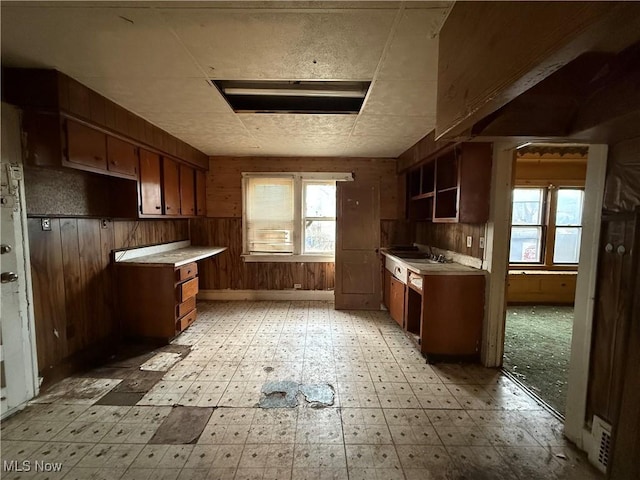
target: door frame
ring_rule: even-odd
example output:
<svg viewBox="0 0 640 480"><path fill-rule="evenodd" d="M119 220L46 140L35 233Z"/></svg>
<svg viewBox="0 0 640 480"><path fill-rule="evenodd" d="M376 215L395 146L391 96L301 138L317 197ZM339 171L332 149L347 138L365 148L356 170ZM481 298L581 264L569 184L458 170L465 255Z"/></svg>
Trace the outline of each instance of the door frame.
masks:
<svg viewBox="0 0 640 480"><path fill-rule="evenodd" d="M568 386L567 410L565 416L565 435L582 450L589 451L592 442L591 431L585 428L585 419L597 272L603 200L605 185L608 146L604 144L589 145L583 214L583 223L575 301L575 310L573 326ZM488 271L485 322L483 335L482 364L488 367L498 367L502 365L506 311L506 292L508 272L508 257L510 234L511 191L513 186L513 161L516 144L512 142L494 143L490 220L487 224L485 256L482 267Z"/></svg>
<svg viewBox="0 0 640 480"><path fill-rule="evenodd" d="M21 237L21 241L14 246L17 259L17 274L24 279L23 288L19 293L19 310L21 314L20 339L12 338L3 335L3 342L14 341L20 342L23 353L23 368L16 373L25 379L21 386L24 390L25 399L12 406L2 413L2 419L23 408L27 402L38 394L40 383L38 375L38 369L32 289L32 284L28 235L21 142L20 135L20 111L11 105L2 102L1 106L2 128L2 161L1 168L6 168L9 164L8 178L14 182L15 195L20 206L20 215L14 219L14 228L19 229L18 233ZM9 392L9 375L7 371L7 392Z"/></svg>

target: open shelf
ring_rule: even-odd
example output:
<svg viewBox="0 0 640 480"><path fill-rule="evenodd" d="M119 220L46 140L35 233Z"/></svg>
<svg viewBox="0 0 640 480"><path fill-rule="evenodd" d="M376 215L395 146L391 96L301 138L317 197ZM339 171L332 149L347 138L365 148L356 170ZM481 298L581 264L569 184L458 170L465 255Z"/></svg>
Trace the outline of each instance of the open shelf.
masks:
<svg viewBox="0 0 640 480"><path fill-rule="evenodd" d="M458 188L453 189L449 189L442 191L438 191L435 198L435 204L434 219L455 218L457 217L458 201Z"/></svg>

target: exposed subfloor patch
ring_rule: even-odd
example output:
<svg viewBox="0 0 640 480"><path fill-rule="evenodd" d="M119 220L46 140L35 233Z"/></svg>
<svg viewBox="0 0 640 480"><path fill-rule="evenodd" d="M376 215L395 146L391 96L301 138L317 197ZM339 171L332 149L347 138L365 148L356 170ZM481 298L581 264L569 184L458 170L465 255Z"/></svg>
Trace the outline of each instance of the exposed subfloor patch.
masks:
<svg viewBox="0 0 640 480"><path fill-rule="evenodd" d="M50 389L47 394L32 400L32 403L47 403L74 404L84 404L91 405L111 390L123 380L119 379L99 379L86 377L84 378L68 378L60 382Z"/></svg>
<svg viewBox="0 0 640 480"><path fill-rule="evenodd" d="M145 393L131 392L121 392L111 391L98 400L95 405L125 406L134 406L141 400Z"/></svg>
<svg viewBox="0 0 640 480"><path fill-rule="evenodd" d="M165 372L169 370L174 365L181 360L181 355L177 353L172 353L162 352L155 355L147 361L140 366L140 370L151 371L160 371Z"/></svg>
<svg viewBox="0 0 640 480"><path fill-rule="evenodd" d="M330 384L313 384L311 385L300 385L300 391L304 396L307 402L314 408L319 408L331 406L334 404L334 398L335 394L334 389Z"/></svg>
<svg viewBox="0 0 640 480"><path fill-rule="evenodd" d="M299 388L299 384L291 381L272 381L264 384L261 391L263 395L260 400L259 404L260 408L295 408L298 404L297 396Z"/></svg>
<svg viewBox="0 0 640 480"><path fill-rule="evenodd" d="M292 408L297 407L299 394L302 394L309 406L313 408L322 408L334 405L335 390L330 384L301 384L291 381L271 381L264 384L261 390L262 396L258 405L261 408Z"/></svg>
<svg viewBox="0 0 640 480"><path fill-rule="evenodd" d="M149 444L179 445L186 444L192 444L197 442L215 409L211 407L183 407L179 406L173 408L169 414L157 430L149 442Z"/></svg>

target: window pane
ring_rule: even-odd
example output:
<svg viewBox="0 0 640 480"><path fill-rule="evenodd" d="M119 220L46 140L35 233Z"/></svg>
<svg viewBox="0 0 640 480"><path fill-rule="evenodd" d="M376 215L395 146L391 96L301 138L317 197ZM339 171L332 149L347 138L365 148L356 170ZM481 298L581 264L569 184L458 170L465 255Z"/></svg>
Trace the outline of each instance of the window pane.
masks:
<svg viewBox="0 0 640 480"><path fill-rule="evenodd" d="M581 224L584 192L582 190L574 189L559 189L557 196L556 223L557 226L580 226Z"/></svg>
<svg viewBox="0 0 640 480"><path fill-rule="evenodd" d="M294 223L293 178L248 178L247 185L246 220L247 224L248 248L249 252L263 253L270 252L293 253L293 233Z"/></svg>
<svg viewBox="0 0 640 480"><path fill-rule="evenodd" d="M556 230L553 263L578 263L579 259L581 236L581 227L558 227Z"/></svg>
<svg viewBox="0 0 640 480"><path fill-rule="evenodd" d="M540 225L542 222L542 209L543 189L525 188L513 189L513 198L512 225Z"/></svg>
<svg viewBox="0 0 640 480"><path fill-rule="evenodd" d="M334 253L335 245L335 221L323 221L314 220L312 221L305 221L305 232L304 253L322 253L331 255Z"/></svg>
<svg viewBox="0 0 640 480"><path fill-rule="evenodd" d="M512 263L539 263L541 256L541 241L542 227L512 227L512 232L511 236L509 260Z"/></svg>
<svg viewBox="0 0 640 480"><path fill-rule="evenodd" d="M326 217L335 218L336 214L336 187L334 182L321 184L315 183L305 183L305 194L304 217Z"/></svg>

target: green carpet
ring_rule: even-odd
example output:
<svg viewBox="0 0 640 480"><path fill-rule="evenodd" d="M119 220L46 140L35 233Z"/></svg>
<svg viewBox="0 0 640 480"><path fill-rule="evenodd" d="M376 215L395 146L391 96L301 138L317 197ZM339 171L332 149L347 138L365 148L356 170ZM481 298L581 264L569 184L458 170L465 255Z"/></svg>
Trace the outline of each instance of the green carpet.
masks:
<svg viewBox="0 0 640 480"><path fill-rule="evenodd" d="M560 413L564 415L565 409L572 330L573 318L573 307L548 306L508 306L505 336L504 368L512 374Z"/></svg>

